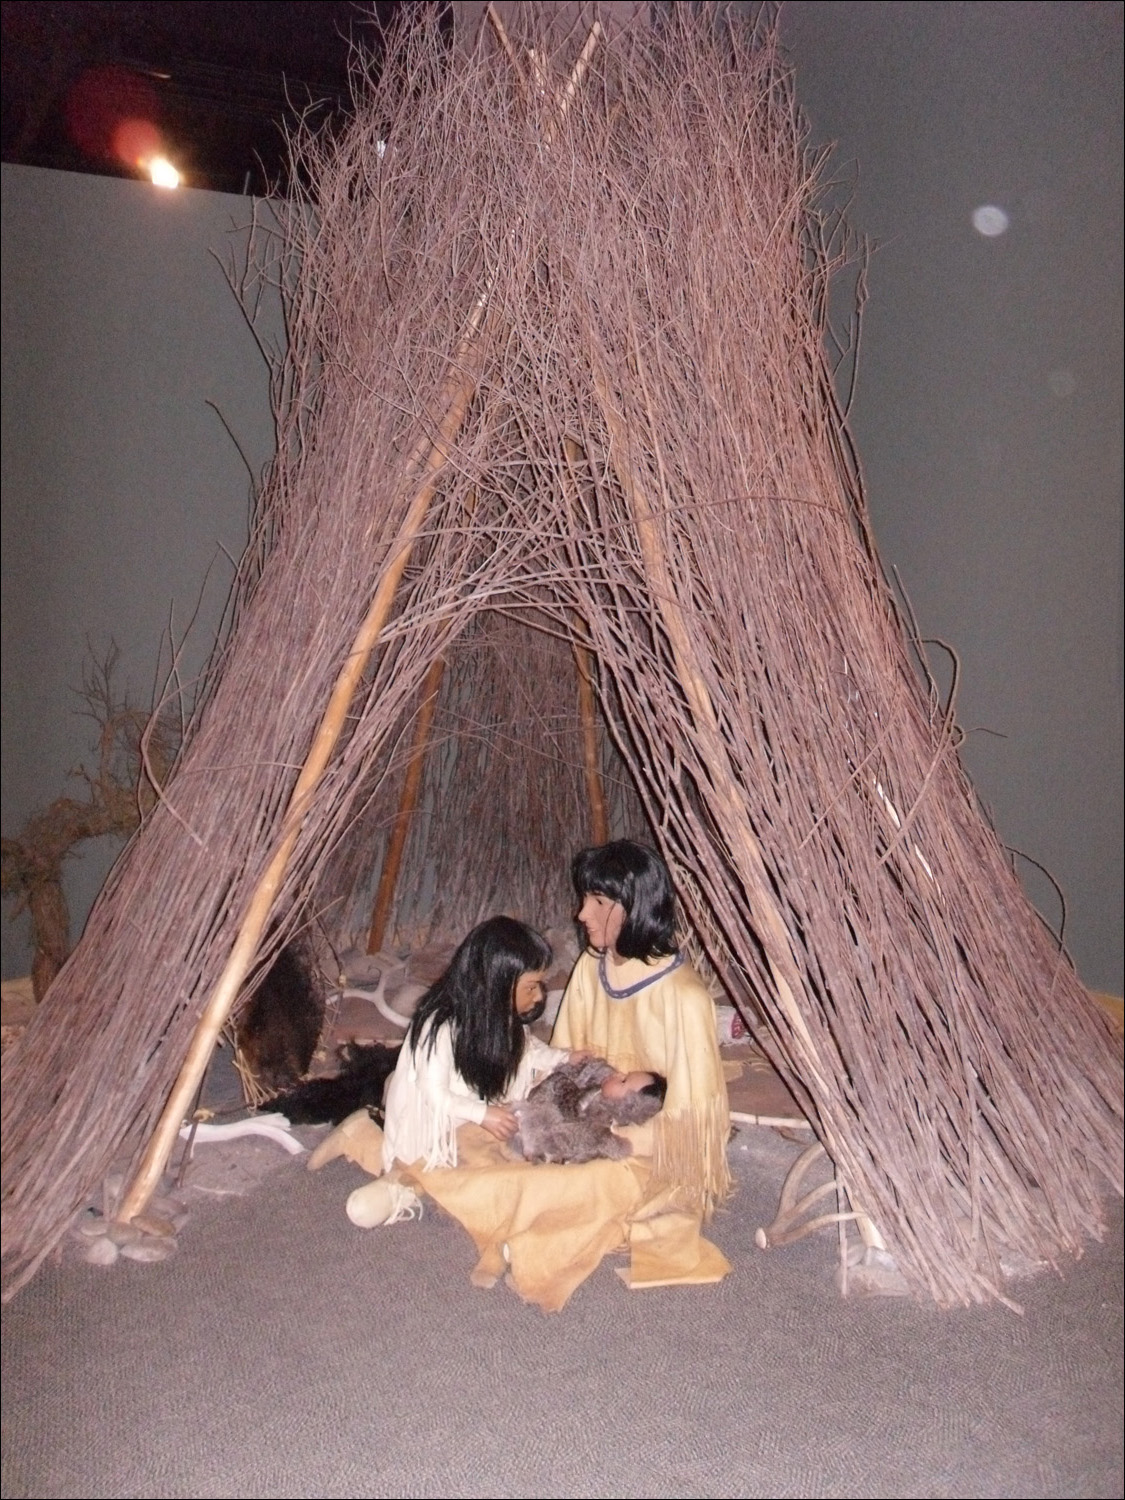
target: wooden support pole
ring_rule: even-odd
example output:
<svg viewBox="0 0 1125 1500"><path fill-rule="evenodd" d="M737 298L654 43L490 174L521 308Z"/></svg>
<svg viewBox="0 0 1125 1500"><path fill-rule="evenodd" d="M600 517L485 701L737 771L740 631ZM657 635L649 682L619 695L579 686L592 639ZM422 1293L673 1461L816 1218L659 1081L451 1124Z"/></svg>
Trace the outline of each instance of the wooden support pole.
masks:
<svg viewBox="0 0 1125 1500"><path fill-rule="evenodd" d="M593 844L598 845L606 843L609 837L608 820L601 772L596 720L591 657L589 651L576 640L573 646L577 672L579 711L583 737L584 767L587 796L590 810Z"/></svg>
<svg viewBox="0 0 1125 1500"><path fill-rule="evenodd" d="M394 897L404 849L420 791L424 766L445 663L443 657L438 655L430 665L423 683L421 706L417 718L398 811L392 829L383 863L367 941L367 954L374 954L381 950Z"/></svg>
<svg viewBox="0 0 1125 1500"><path fill-rule="evenodd" d="M186 1058L117 1217L126 1223L144 1210L161 1177L222 1028L250 968L314 792L336 744L356 688L389 615L402 576L436 488L451 445L463 422L478 379L479 334L490 296L486 288L475 303L442 392L437 435L419 437L407 472L416 475L417 486L395 547L390 553L371 605L340 672L287 808L279 845L253 893L229 959L203 1011Z"/></svg>
<svg viewBox="0 0 1125 1500"><path fill-rule="evenodd" d="M573 643L577 674L579 714L583 737L584 769L588 803L590 808L592 838L595 845L605 844L609 839L608 820L601 771L596 722L592 656L589 650L583 646L576 633ZM572 477L585 457L584 451L576 439L569 435L564 438L564 449ZM564 494L572 511L577 509L575 498L569 493L570 482L563 480ZM575 630L584 632L585 623L575 614Z"/></svg>
<svg viewBox="0 0 1125 1500"><path fill-rule="evenodd" d="M556 115L544 133L544 142L549 145L553 142L558 128L564 120L577 91L590 65L593 54L603 33L601 21L595 19L587 35L586 40L566 82L562 84L554 99ZM525 102L531 102L532 93L496 5L490 2L486 7L485 13L510 64ZM542 56L532 48L528 50L528 59L534 78L536 98L546 96L547 75Z"/></svg>
<svg viewBox="0 0 1125 1500"><path fill-rule="evenodd" d="M716 800L722 808L724 829L739 855L740 870L764 939L763 946L781 1007L801 1045L805 1064L803 1075L815 1080L824 1094L830 1093L830 1083L796 998L796 975L788 929L770 889L762 851L748 819L693 640L674 587L667 553L647 488L630 461L631 442L627 424L618 409L605 368L595 359L592 368L593 382L610 436L610 461L632 513L654 604L666 631L678 677L692 711L696 739L700 743ZM866 1214L855 1215L865 1243L885 1248L880 1232ZM641 353L634 344L630 363L647 402Z"/></svg>
<svg viewBox="0 0 1125 1500"><path fill-rule="evenodd" d="M441 683L445 668L444 658L439 656L431 663L423 683L420 707L398 811L385 856L373 909L366 950L369 955L381 950L395 893L407 837L420 792L423 770ZM466 496L466 522L470 523L476 510L477 492L474 486ZM458 569L458 583L462 572Z"/></svg>
<svg viewBox="0 0 1125 1500"><path fill-rule="evenodd" d="M771 939L766 954L782 1007L807 1051L811 1071L818 1072L815 1046L795 1000L794 989L783 967L790 950L789 933L770 893L761 850L745 816L745 811L720 733L714 707L702 673L694 643L674 589L666 551L646 487L629 460L630 442L627 425L618 411L604 370L596 362L592 371L595 388L610 435L610 461L633 516L653 603L666 631L678 677L691 708L696 733L705 750L708 773L725 816L725 825L742 855L758 919Z"/></svg>
<svg viewBox="0 0 1125 1500"><path fill-rule="evenodd" d="M550 144L553 140L558 128L563 122L579 87L589 67L595 50L603 33L603 29L600 20L595 20L591 27L584 45L567 81L556 100L558 115L558 124L546 132L546 143Z"/></svg>
<svg viewBox="0 0 1125 1500"><path fill-rule="evenodd" d="M437 485L438 475L447 459L449 447L463 422L478 379L479 335L490 297L491 285L486 285L476 300L442 394L437 434L433 439L423 435L415 446L407 472L417 472L420 480L401 533L397 552L390 558L371 605L338 678L307 759L290 799L278 848L254 892L227 963L203 1011L186 1058L118 1215L125 1222L142 1212L156 1188L220 1032L250 968L314 792L337 741L356 688L390 612L399 583ZM558 101L558 122L563 120L601 36L601 25L596 20Z"/></svg>
<svg viewBox="0 0 1125 1500"><path fill-rule="evenodd" d="M516 52L509 38L498 10L492 2L486 5L485 14L492 27L512 69L525 102L530 99L530 93Z"/></svg>

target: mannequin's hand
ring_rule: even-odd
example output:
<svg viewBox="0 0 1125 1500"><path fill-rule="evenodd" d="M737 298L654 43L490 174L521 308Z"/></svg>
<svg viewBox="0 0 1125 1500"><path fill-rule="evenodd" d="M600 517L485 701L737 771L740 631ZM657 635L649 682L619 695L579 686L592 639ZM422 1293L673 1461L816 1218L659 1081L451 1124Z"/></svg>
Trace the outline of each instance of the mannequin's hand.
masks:
<svg viewBox="0 0 1125 1500"><path fill-rule="evenodd" d="M518 1130L518 1121L514 1113L504 1105L489 1105L481 1124L484 1129L497 1140L503 1142L509 1140Z"/></svg>

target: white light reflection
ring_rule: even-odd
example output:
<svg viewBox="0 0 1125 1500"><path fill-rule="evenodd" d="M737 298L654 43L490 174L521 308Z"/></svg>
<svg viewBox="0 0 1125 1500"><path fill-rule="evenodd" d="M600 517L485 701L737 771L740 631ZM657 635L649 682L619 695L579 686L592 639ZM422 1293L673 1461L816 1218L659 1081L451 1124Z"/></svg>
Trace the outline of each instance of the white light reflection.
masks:
<svg viewBox="0 0 1125 1500"><path fill-rule="evenodd" d="M156 186L167 189L175 189L181 185L181 173L164 157L153 157L148 164L148 169L151 181Z"/></svg>
<svg viewBox="0 0 1125 1500"><path fill-rule="evenodd" d="M1001 208L990 203L976 207L972 215L972 223L977 232L986 237L996 237L1005 233L1009 226L1009 215Z"/></svg>

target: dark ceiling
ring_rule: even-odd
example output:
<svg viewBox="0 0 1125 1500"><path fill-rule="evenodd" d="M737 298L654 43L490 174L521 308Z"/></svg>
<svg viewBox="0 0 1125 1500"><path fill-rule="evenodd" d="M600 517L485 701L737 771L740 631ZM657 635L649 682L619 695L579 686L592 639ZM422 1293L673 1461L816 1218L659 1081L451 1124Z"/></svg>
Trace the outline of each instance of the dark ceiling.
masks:
<svg viewBox="0 0 1125 1500"><path fill-rule="evenodd" d="M425 5L430 0L356 4L323 0L161 0L99 0L4 0L2 7L2 155L5 162L126 177L144 175L137 160L156 149L176 164L191 185L220 191L261 194L283 185L286 173L285 128L303 114L327 129L345 115L349 100L349 55L355 42L377 53L381 28L407 5Z"/></svg>

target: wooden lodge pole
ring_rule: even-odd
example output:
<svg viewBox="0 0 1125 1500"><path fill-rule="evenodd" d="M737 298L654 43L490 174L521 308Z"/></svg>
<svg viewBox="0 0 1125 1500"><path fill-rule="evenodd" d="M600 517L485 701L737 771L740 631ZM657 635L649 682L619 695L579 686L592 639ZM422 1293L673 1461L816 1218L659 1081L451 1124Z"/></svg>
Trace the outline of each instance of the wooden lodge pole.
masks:
<svg viewBox="0 0 1125 1500"><path fill-rule="evenodd" d="M337 741L356 688L390 612L398 586L448 455L448 448L461 427L477 383L478 340L492 289L487 284L477 297L442 394L442 415L435 438L419 437L406 472L417 471L420 479L399 539L399 550L390 560L338 679L287 808L281 842L252 896L229 959L203 1011L186 1058L117 1217L127 1223L145 1208L166 1166L183 1119L198 1088L220 1032L250 968L310 802ZM596 20L557 102L557 123L563 120L603 31ZM552 140L558 125L552 122L545 139ZM500 20L491 5L493 25Z"/></svg>
<svg viewBox="0 0 1125 1500"><path fill-rule="evenodd" d="M254 891L226 965L202 1013L184 1063L117 1216L126 1223L144 1209L157 1186L221 1031L252 963L312 797L337 742L356 689L391 610L397 589L433 496L450 447L462 425L477 382L478 340L490 293L487 287L477 298L442 393L442 414L435 437L420 436L407 471L418 474L418 484L394 552L390 557L367 614L339 674L307 758L289 802L279 846Z"/></svg>
<svg viewBox="0 0 1125 1500"><path fill-rule="evenodd" d="M609 837L608 821L604 790L601 774L596 722L591 653L576 640L573 647L577 671L579 711L583 737L584 769L587 794L590 809L593 844L598 845L606 843Z"/></svg>
<svg viewBox="0 0 1125 1500"><path fill-rule="evenodd" d="M443 656L437 656L430 665L423 683L422 699L407 767L399 807L389 839L373 909L366 950L369 955L381 950L393 901L405 845L420 791L425 760L445 664Z"/></svg>
<svg viewBox="0 0 1125 1500"><path fill-rule="evenodd" d="M420 707L399 805L384 860L373 908L366 949L369 955L379 952L383 943L396 889L407 838L420 793L423 772L445 665L444 657L438 656L431 664L423 682ZM470 523L476 510L477 492L474 486L466 496L466 520ZM458 582L462 573L458 570Z"/></svg>
<svg viewBox="0 0 1125 1500"><path fill-rule="evenodd" d="M583 739L584 770L587 798L590 810L592 839L595 845L605 844L609 839L608 820L601 771L596 722L592 655L588 648L583 646L576 633L572 643L577 675L579 715ZM572 473L586 454L575 438L567 435L564 439L564 450ZM569 493L569 484L564 480L564 494L572 510L576 508L575 500ZM576 632L584 629L584 623L576 613L574 617Z"/></svg>
<svg viewBox="0 0 1125 1500"><path fill-rule="evenodd" d="M784 957L791 957L790 939L784 920L771 894L761 848L748 820L719 729L717 715L698 660L698 655L673 585L667 553L647 490L629 460L630 440L627 425L616 406L605 369L596 359L592 367L594 385L610 435L610 461L632 512L654 603L666 630L678 676L692 710L697 735L705 747L707 766L731 842L738 847L754 910L771 943L763 945L782 1009L802 1044L807 1070L827 1094L828 1086L814 1042L796 1000L795 987L783 969ZM857 1227L866 1245L885 1250L882 1235L867 1214L856 1211ZM631 363L647 403L640 352L634 347Z"/></svg>
<svg viewBox="0 0 1125 1500"><path fill-rule="evenodd" d="M409 830L417 804L436 704L445 662L439 657L431 666L427 674L399 806L386 851L373 907L366 948L369 955L379 952L384 941ZM608 840L608 822L598 762L590 654L576 642L575 651L578 673L579 708L583 731L585 775L595 844ZM564 115L587 68L601 32L600 24L595 21L569 79L556 100L560 121ZM485 13L496 34L526 100L530 101L530 93L519 60L494 4L487 5ZM540 94L544 84L537 71ZM530 54L533 67L537 61L535 54Z"/></svg>

